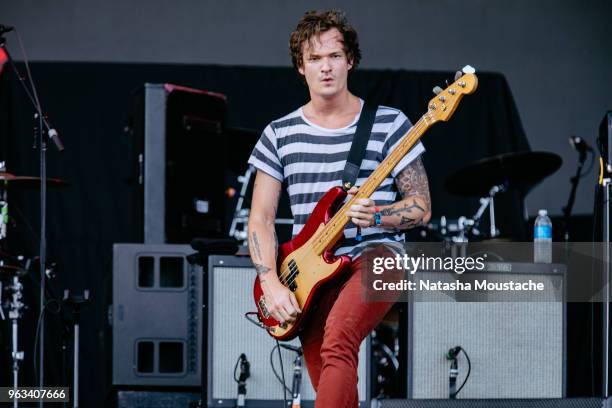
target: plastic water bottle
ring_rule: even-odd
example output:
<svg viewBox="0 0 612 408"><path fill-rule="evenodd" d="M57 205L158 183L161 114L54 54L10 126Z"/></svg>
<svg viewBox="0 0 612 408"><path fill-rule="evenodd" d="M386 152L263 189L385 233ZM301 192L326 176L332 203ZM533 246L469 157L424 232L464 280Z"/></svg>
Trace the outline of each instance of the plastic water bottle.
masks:
<svg viewBox="0 0 612 408"><path fill-rule="evenodd" d="M540 209L534 225L534 263L552 263L552 223L547 214L547 210L543 209Z"/></svg>

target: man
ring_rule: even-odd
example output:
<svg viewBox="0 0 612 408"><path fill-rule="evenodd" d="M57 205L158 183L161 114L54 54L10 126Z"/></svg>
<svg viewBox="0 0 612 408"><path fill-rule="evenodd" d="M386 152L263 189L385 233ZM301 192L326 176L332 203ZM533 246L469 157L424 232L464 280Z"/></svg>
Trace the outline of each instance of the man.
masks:
<svg viewBox="0 0 612 408"><path fill-rule="evenodd" d="M308 12L300 20L290 39L290 48L293 64L308 86L310 101L297 110L267 125L248 162L257 168L249 225L249 247L253 262L260 279L268 310L280 323L293 321L301 311L293 293L280 283L276 269L277 242L274 224L282 181L287 182L294 222L293 232L294 236L300 231L317 202L329 188L341 185L341 178L363 103L361 99L350 93L347 87L348 74L358 65L361 56L356 33L340 11ZM357 388L358 349L362 341L380 321L393 304L388 302L367 302L362 299L361 280L359 275L360 255L365 245L372 242L397 244L405 239L400 230L426 223L430 217L430 200L427 176L420 157L425 148L418 142L369 199L359 199L346 214L351 218L335 255L348 254L354 259L353 267L344 279L325 286L300 335L307 367L313 386L317 392L316 408L356 407L358 403ZM379 107L356 185L360 185L376 167L391 151L411 126L405 115L397 109ZM358 190L354 186L348 194L355 194ZM362 240L357 240L358 228ZM396 201L397 191L402 199Z"/></svg>

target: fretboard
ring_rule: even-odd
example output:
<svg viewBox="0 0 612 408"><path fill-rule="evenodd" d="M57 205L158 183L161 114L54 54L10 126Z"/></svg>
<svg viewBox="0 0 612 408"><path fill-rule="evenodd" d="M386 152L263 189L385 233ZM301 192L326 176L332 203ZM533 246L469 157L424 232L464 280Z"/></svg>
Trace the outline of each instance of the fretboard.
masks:
<svg viewBox="0 0 612 408"><path fill-rule="evenodd" d="M359 188L358 193L345 203L319 233L314 236L313 244L315 250L318 255L322 254L326 249L330 248L334 245L342 238L344 229L350 218L344 214L357 199L370 197L409 151L435 121L428 112L419 119L419 121L402 137L400 142L394 150L382 161L378 167L366 180Z"/></svg>

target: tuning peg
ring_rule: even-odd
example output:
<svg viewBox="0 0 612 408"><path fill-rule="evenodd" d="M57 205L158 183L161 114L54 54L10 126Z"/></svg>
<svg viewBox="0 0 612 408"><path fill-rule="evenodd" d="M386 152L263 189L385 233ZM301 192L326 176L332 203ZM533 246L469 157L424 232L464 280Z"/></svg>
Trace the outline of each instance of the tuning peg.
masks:
<svg viewBox="0 0 612 408"><path fill-rule="evenodd" d="M455 74L454 80L457 81L462 75L463 77L463 72L461 71L457 71Z"/></svg>
<svg viewBox="0 0 612 408"><path fill-rule="evenodd" d="M441 87L437 86L436 85L433 89L433 93L436 95L437 95L444 90Z"/></svg>
<svg viewBox="0 0 612 408"><path fill-rule="evenodd" d="M469 65L467 65L462 68L462 72L466 74L474 74L476 72L475 68Z"/></svg>

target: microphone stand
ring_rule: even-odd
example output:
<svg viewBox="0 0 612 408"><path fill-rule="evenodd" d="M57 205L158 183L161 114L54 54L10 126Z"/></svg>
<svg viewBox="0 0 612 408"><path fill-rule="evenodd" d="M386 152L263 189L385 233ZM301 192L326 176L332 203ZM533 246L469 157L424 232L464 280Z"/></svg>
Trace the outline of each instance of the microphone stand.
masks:
<svg viewBox="0 0 612 408"><path fill-rule="evenodd" d="M79 408L79 365L80 343L80 315L81 311L90 301L89 294L89 290L84 290L83 295L79 295L71 294L69 290L65 290L64 293L63 302L64 306L70 306L72 309L74 325L73 358L73 400L72 398L73 408Z"/></svg>
<svg viewBox="0 0 612 408"><path fill-rule="evenodd" d="M566 243L569 242L570 237L569 230L570 218L572 210L575 200L577 188L580 181L582 171L586 158L586 151L582 149L579 153L579 160L575 175L569 179L572 186L570 194L566 206L563 207L564 221L564 240Z"/></svg>
<svg viewBox="0 0 612 408"><path fill-rule="evenodd" d="M34 82L30 74L26 59L25 63L32 91L31 94L16 67L15 63L10 53L6 47L6 39L0 35L0 48L3 49L18 79L22 85L32 104L35 110L34 121L34 141L38 140L40 167L41 190L40 191L40 236L39 253L40 275L40 315L39 370L39 388L44 387L44 324L45 320L44 311L45 307L46 261L46 249L47 245L46 236L46 185L47 181L46 168L46 151L47 147L44 129L47 128L47 136L53 140L59 152L64 151L64 146L56 130L52 128L46 118L44 117ZM43 408L43 403L41 399L39 402L39 408Z"/></svg>
<svg viewBox="0 0 612 408"><path fill-rule="evenodd" d="M301 394L302 372L302 358L301 347L294 361L294 370L292 386L292 408L301 408Z"/></svg>
<svg viewBox="0 0 612 408"><path fill-rule="evenodd" d="M238 383L238 387L236 407L245 407L245 400L247 392L246 385L246 381L250 376L250 364L245 354L243 352L240 356L240 373Z"/></svg>
<svg viewBox="0 0 612 408"><path fill-rule="evenodd" d="M302 372L302 361L303 351L302 347L298 347L287 344L281 344L280 346L288 350L290 350L296 353L296 357L294 361L293 375L292 390L291 389L292 399L291 408L301 408L301 394Z"/></svg>

